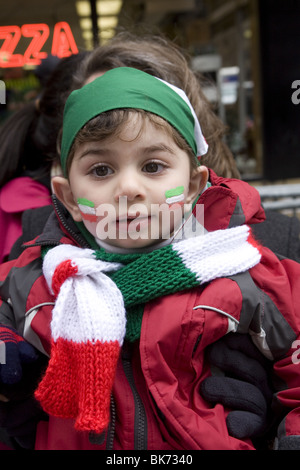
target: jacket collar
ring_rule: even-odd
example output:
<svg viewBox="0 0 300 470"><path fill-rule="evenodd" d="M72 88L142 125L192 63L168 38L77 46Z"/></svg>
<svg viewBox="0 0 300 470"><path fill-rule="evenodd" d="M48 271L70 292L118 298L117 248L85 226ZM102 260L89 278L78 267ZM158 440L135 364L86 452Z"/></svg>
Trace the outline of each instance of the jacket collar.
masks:
<svg viewBox="0 0 300 470"><path fill-rule="evenodd" d="M209 178L211 185L198 199L197 204L203 204L204 212L204 226L207 231L211 231L230 228L246 224L255 224L265 221L265 214L261 204L260 197L258 191L247 183L240 180L219 177L211 170L209 170Z"/></svg>
<svg viewBox="0 0 300 470"><path fill-rule="evenodd" d="M68 244L73 244L85 248L90 248L89 244L85 239L69 213L56 197L54 194L52 199L54 210L50 215L46 223L42 233L34 241L26 243L25 246L55 246L63 243Z"/></svg>

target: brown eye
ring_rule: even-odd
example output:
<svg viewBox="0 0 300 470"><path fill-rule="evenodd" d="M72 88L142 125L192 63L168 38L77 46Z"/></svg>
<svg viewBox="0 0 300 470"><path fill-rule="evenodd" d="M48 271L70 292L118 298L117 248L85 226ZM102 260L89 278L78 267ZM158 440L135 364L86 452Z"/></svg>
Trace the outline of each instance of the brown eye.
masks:
<svg viewBox="0 0 300 470"><path fill-rule="evenodd" d="M156 173L160 172L164 168L163 165L155 162L149 162L151 163L147 163L143 168L143 171L149 173Z"/></svg>
<svg viewBox="0 0 300 470"><path fill-rule="evenodd" d="M112 172L112 171L108 166L104 165L98 165L92 169L92 173L94 176L101 177L105 177L113 173Z"/></svg>

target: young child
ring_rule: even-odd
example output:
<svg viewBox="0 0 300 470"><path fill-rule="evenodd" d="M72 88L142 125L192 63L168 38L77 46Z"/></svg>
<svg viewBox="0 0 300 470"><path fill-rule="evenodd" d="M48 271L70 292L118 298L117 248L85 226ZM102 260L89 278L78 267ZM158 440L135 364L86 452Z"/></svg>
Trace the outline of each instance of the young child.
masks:
<svg viewBox="0 0 300 470"><path fill-rule="evenodd" d="M212 373L206 357L207 347L230 332L250 334L256 347L274 362L274 371L282 384L275 397L284 419L278 430L279 448L299 447L299 369L296 356L300 324L297 308L299 304L299 265L289 260L279 260L272 252L254 243L248 224L262 221L264 216L257 191L243 182L221 178L198 163L207 148L200 125L186 96L181 90L139 70L120 67L107 72L71 94L65 108L60 160L65 176L53 179L53 186L60 203L54 199L56 214L50 218L43 234L30 244L18 260L3 266L0 273L2 302L0 322L14 327L33 345L50 357L48 367L34 394L49 417L49 421L39 423L36 441L37 449L253 449L254 445L249 439L231 437L226 426L227 409L220 405L214 406L203 399L199 390L204 379ZM26 273L21 289L17 286Z"/></svg>

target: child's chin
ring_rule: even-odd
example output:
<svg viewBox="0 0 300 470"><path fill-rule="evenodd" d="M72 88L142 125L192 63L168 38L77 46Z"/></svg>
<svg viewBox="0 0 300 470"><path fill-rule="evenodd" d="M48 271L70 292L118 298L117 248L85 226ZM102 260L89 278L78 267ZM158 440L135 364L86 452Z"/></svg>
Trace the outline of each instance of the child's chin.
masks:
<svg viewBox="0 0 300 470"><path fill-rule="evenodd" d="M138 239L134 240L136 239L126 238L128 239L109 240L105 240L105 242L112 246L115 246L116 248L131 249L140 249L149 247L155 243L156 242L152 240Z"/></svg>
<svg viewBox="0 0 300 470"><path fill-rule="evenodd" d="M128 248L128 249L132 248L137 249L142 248L146 248L154 244L153 240L146 240L140 239L134 240L130 238L129 238L125 240L114 240L114 245L119 248Z"/></svg>

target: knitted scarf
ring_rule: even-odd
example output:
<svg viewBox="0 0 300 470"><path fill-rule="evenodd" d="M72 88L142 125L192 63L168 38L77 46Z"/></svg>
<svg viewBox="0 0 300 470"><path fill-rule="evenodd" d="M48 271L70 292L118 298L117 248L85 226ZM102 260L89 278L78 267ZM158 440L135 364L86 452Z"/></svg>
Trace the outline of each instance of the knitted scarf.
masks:
<svg viewBox="0 0 300 470"><path fill-rule="evenodd" d="M243 226L230 229L217 231L179 241L148 253L121 255L109 253L100 248L99 250L83 249L69 245L58 246L47 252L43 264L43 272L51 293L57 297L53 310L51 326L52 346L48 368L36 392L36 397L48 414L66 418L75 418L75 429L100 433L108 427L109 420L110 399L119 353L126 335L131 341L139 337L143 308L146 302L159 297L193 288L215 279L243 272L255 266L260 260L259 249L252 240L249 227Z"/></svg>

